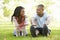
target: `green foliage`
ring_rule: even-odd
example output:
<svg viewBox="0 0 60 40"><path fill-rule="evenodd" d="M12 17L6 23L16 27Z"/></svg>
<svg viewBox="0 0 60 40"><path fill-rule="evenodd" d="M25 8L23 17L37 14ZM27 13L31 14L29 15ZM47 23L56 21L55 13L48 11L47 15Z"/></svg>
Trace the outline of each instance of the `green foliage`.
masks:
<svg viewBox="0 0 60 40"><path fill-rule="evenodd" d="M43 1L45 0L38 0L40 1L35 0L33 1L38 3L36 4L44 4L45 6L45 8L49 14L50 13L52 12L49 10L48 11L48 7L54 4L55 3L50 0L46 1L48 0ZM4 11L3 15L6 17L7 17L11 16L9 15L12 14L12 11L5 6L3 9ZM13 0L15 3L15 5L11 8L13 8L19 5L20 2L25 3L29 4L28 3L27 0ZM9 0L4 0L4 6L5 4L10 5L8 3L12 1ZM33 6L33 10L36 10L36 7ZM14 9L12 9L12 10L13 10Z"/></svg>
<svg viewBox="0 0 60 40"><path fill-rule="evenodd" d="M48 0L43 1L45 0L40 0L39 3L40 4L44 4L46 12L47 11L50 15L51 12L52 11L47 8L54 4L56 3L52 2L52 0L50 0L46 1Z"/></svg>
<svg viewBox="0 0 60 40"><path fill-rule="evenodd" d="M9 3L10 0L4 0L4 4L5 2L6 4Z"/></svg>
<svg viewBox="0 0 60 40"><path fill-rule="evenodd" d="M4 12L3 14L5 17L9 17L12 11L9 9L5 7L3 8Z"/></svg>

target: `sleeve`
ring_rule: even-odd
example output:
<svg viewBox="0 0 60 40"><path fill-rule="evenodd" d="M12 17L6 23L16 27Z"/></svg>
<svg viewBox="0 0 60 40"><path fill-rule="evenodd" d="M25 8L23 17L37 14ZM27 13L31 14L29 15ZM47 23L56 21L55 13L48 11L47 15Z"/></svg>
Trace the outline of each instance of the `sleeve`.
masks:
<svg viewBox="0 0 60 40"><path fill-rule="evenodd" d="M13 22L16 27L20 25L18 24L16 19L15 18L14 16L13 18Z"/></svg>
<svg viewBox="0 0 60 40"><path fill-rule="evenodd" d="M36 26L36 19L37 18L33 17L31 19L31 24Z"/></svg>
<svg viewBox="0 0 60 40"><path fill-rule="evenodd" d="M26 16L25 23L27 26L29 23L28 18Z"/></svg>
<svg viewBox="0 0 60 40"><path fill-rule="evenodd" d="M50 15L47 15L45 23L47 26L50 22L50 18L51 19Z"/></svg>

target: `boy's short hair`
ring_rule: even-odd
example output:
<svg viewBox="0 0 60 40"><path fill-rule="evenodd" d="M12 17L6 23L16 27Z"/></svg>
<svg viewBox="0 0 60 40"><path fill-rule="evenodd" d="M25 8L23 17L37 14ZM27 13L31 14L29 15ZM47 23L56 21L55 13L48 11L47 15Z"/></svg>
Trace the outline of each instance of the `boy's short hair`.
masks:
<svg viewBox="0 0 60 40"><path fill-rule="evenodd" d="M44 7L44 5L42 4L40 4L36 7Z"/></svg>

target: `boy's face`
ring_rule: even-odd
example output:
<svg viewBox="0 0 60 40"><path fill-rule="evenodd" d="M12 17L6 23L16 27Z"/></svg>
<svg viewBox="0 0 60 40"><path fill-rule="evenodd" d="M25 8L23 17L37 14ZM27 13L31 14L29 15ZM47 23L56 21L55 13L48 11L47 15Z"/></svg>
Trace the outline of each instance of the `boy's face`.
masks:
<svg viewBox="0 0 60 40"><path fill-rule="evenodd" d="M37 11L36 9L37 13L37 14L41 15L42 13L43 15L44 7L37 7Z"/></svg>
<svg viewBox="0 0 60 40"><path fill-rule="evenodd" d="M24 16L24 12L25 13L23 8L20 13L21 16Z"/></svg>

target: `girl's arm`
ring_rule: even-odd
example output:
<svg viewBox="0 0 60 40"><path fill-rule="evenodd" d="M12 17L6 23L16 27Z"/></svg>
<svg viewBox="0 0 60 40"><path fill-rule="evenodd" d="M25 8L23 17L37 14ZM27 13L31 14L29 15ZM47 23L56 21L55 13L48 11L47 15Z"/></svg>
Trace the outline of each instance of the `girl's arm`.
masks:
<svg viewBox="0 0 60 40"><path fill-rule="evenodd" d="M16 18L14 16L13 19L13 23L14 23L17 28L19 25L17 22Z"/></svg>
<svg viewBox="0 0 60 40"><path fill-rule="evenodd" d="M27 26L29 23L27 18L25 18L25 21L18 25L23 26Z"/></svg>

